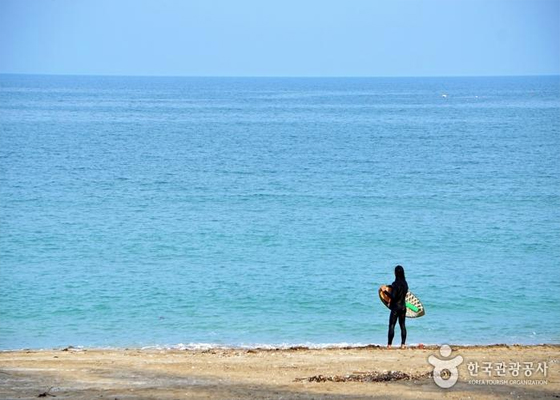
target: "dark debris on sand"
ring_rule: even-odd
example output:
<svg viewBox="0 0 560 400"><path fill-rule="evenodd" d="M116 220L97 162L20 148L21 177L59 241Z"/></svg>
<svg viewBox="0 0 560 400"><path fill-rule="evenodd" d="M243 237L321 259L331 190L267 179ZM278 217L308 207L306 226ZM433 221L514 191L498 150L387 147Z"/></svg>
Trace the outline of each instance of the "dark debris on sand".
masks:
<svg viewBox="0 0 560 400"><path fill-rule="evenodd" d="M46 392L40 393L37 397L41 398L42 397L56 397L56 395L50 393L50 391L54 388L50 387Z"/></svg>
<svg viewBox="0 0 560 400"><path fill-rule="evenodd" d="M432 376L431 372L420 374L410 374L400 371L386 371L382 372L376 371L368 372L356 374L343 375L331 375L333 376L317 375L306 378L298 378L294 381L319 382L383 382L405 380L417 380L426 379Z"/></svg>

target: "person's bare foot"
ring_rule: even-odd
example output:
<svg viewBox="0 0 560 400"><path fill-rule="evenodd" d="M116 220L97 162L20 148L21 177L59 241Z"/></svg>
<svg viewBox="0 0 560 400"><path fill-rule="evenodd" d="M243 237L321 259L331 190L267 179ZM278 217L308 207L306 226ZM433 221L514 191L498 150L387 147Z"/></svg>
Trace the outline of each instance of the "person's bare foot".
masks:
<svg viewBox="0 0 560 400"><path fill-rule="evenodd" d="M406 349L406 345L404 344L403 344L399 347L402 349Z"/></svg>
<svg viewBox="0 0 560 400"><path fill-rule="evenodd" d="M387 345L387 349L391 349L393 347L391 345Z"/></svg>

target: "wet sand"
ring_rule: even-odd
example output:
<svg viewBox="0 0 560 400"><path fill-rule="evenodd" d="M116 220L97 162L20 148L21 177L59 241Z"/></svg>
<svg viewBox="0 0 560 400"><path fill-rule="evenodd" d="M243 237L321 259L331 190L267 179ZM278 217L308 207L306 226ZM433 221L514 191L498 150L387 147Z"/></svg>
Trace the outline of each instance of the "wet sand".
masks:
<svg viewBox="0 0 560 400"><path fill-rule="evenodd" d="M144 350L138 349L104 350L98 349L28 350L0 352L0 399L35 399L39 397L57 399L267 399L430 399L438 398L455 399L560 399L560 345L524 346L496 345L492 346L454 347L450 358L460 355L465 359L459 367L459 382L450 389L438 388L430 374L434 368L426 361L431 354L441 358L437 347L390 350L375 347L331 349L310 349L302 348L267 350L216 349L210 350ZM486 361L494 369L498 362L521 363L520 375L514 378L508 370L503 378L494 370L490 376L481 371ZM523 365L527 362L533 362L533 374L529 377L524 376ZM479 375L471 376L467 368L468 363L480 365ZM548 366L546 376L535 370L539 362Z"/></svg>

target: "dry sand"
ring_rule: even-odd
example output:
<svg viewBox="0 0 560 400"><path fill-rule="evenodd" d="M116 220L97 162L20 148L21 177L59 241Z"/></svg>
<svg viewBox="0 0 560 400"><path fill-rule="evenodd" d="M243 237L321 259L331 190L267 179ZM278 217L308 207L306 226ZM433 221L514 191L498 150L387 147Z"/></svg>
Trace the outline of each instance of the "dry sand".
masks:
<svg viewBox="0 0 560 400"><path fill-rule="evenodd" d="M455 399L493 399L497 398L518 399L560 399L560 345L528 346L498 346L454 347L452 357L460 355L465 359L459 368L459 381L453 388L444 390L436 386L430 374L433 368L426 360L432 354L439 355L437 348L390 350L381 348L311 349L257 350L223 349L205 350L152 350L124 349L120 350L76 349L37 351L27 350L0 352L0 399L35 399L39 397L58 399L242 399L430 399L438 398ZM546 363L548 367L547 376L536 372L530 377L513 377L509 372L502 379L494 374L490 377L479 371L478 377L471 377L467 369L468 362L476 362L482 367L484 362L491 362L493 367L499 362L525 362ZM307 378L318 376L335 376L335 380L350 376L355 379L385 371L395 371L411 375L413 379L384 382L310 382ZM547 383L536 385L507 384L503 385L474 384L470 379L491 380L529 379Z"/></svg>

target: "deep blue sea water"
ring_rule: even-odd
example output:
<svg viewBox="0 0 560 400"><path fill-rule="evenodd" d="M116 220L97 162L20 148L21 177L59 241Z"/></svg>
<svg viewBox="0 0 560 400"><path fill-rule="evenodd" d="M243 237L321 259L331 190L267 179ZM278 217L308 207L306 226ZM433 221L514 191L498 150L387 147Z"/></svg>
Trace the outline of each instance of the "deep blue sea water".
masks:
<svg viewBox="0 0 560 400"><path fill-rule="evenodd" d="M79 77L0 75L0 349L67 346L169 346L207 343L230 346L268 344L386 343L388 311L377 298L377 286L392 282L394 265L404 265L410 288L425 303L426 316L408 320L409 343L560 343L560 77L333 79Z"/></svg>

